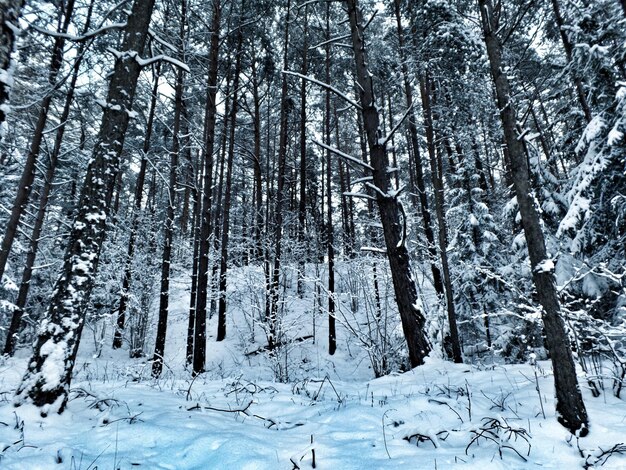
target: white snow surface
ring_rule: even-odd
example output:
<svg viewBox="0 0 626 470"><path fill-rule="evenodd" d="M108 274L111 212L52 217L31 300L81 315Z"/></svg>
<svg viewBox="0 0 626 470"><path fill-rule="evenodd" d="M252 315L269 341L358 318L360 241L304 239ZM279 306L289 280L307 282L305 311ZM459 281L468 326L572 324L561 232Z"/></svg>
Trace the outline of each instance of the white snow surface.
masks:
<svg viewBox="0 0 626 470"><path fill-rule="evenodd" d="M83 333L67 411L41 418L38 409L28 404L15 409L10 400L25 370L30 351L20 350L15 358L0 360L0 469L276 469L311 468L314 449L316 469L536 469L575 469L596 461L602 451L623 442L626 434L626 402L613 396L608 378L603 395L594 399L581 378L580 383L591 420L591 435L578 440L556 422L551 363L503 365L490 359L474 364L455 364L433 357L412 371L374 379L365 353L339 324L337 354L328 356L324 315L317 319L317 342L302 341L289 353L291 383L274 382L270 362L264 354L244 356L244 352L261 348L265 341L250 342L244 310L237 305L237 296L247 277L239 276L237 290L229 286L228 340L215 343L216 316L208 322L207 372L193 379L183 366L189 279L173 279L174 288L165 356L166 371L158 381L150 377L150 363L144 359L129 359L127 350L112 351L108 337L100 357L94 359L94 342L87 327ZM474 437L494 422L515 432L500 431L494 440ZM626 469L626 455L612 454L603 468ZM294 300L293 307L307 313L304 300ZM300 328L294 335L307 333Z"/></svg>

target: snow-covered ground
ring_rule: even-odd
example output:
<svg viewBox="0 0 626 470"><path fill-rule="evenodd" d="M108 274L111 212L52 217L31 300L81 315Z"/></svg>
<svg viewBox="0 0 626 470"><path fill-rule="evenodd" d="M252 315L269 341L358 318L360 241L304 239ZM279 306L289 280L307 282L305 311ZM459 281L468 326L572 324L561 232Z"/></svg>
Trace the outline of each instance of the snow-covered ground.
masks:
<svg viewBox="0 0 626 470"><path fill-rule="evenodd" d="M145 360L130 360L126 351L112 351L107 342L100 357L93 359L94 343L85 329L68 408L63 414L41 418L34 407L12 407L12 395L25 369L29 352L22 350L16 357L0 363L0 469L274 469L313 468L326 469L442 469L451 468L510 469L543 468L566 469L600 467L615 469L626 468L626 426L626 403L611 394L610 382L601 397L593 398L588 390L583 390L591 421L591 435L579 440L557 423L554 410L552 376L549 363L506 365L491 362L460 366L435 358L410 372L374 379L365 353L343 327L339 332L339 348L336 356L328 356L323 316L317 318L316 343L309 339L296 344L282 362L269 360L262 354L244 355L264 345L259 325L253 331L243 306L254 307L250 301L237 300L237 289L230 292L229 340L217 344L209 337L207 372L193 380L183 366L189 281L181 277L174 285L164 373L159 380L150 379L150 364ZM312 316L305 300L293 300L292 337L308 335ZM290 384L273 381L277 370L289 374ZM241 272L236 283L240 288L249 282ZM214 317L208 325L212 335L217 323Z"/></svg>

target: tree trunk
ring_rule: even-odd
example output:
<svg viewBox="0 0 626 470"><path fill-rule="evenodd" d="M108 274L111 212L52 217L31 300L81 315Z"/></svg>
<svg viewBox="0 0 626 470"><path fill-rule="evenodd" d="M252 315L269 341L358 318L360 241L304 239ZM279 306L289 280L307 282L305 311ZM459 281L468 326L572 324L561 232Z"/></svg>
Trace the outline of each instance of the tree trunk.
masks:
<svg viewBox="0 0 626 470"><path fill-rule="evenodd" d="M54 91L58 86L57 77L62 64L65 41L65 35L70 24L74 6L74 0L68 0L64 20L59 30L60 35L56 37L53 48L47 83L50 87L42 101L40 111L28 154L24 166L23 172L19 182L16 196L0 247L0 283L3 276L11 249L16 235L21 217L26 208L35 177L36 165L44 135L48 114ZM7 84L0 80L0 102L8 96L8 89ZM10 21L15 11L15 7L2 12L2 16L9 15L6 20ZM4 108L0 105L0 127L4 118ZM3 31L11 28L6 22L1 25ZM3 33L0 39L7 39Z"/></svg>
<svg viewBox="0 0 626 470"><path fill-rule="evenodd" d="M380 135L379 116L374 95L372 77L368 69L365 55L364 32L356 0L347 0L348 11L360 98L361 112L369 146L374 187L381 219L396 299L409 352L410 362L413 367L423 364L424 360L431 348L424 332L425 319L421 309L415 282L412 275L408 251L405 244L406 220L402 206L396 195L390 194L390 183L387 169L389 164L385 145Z"/></svg>
<svg viewBox="0 0 626 470"><path fill-rule="evenodd" d="M331 153L327 148L326 153L326 190L327 228L326 233L327 237L328 269L328 312L329 330L328 334L329 348L329 355L334 355L336 351L336 329L335 306L335 283L334 260L335 256L334 249L334 233L332 217L333 210L332 205L331 177L332 175L332 158ZM326 83L330 83L330 3L326 2L326 23L325 72L325 77ZM330 147L331 143L331 108L330 91L326 89L325 96L325 105L324 136L326 145Z"/></svg>
<svg viewBox="0 0 626 470"><path fill-rule="evenodd" d="M38 249L41 234L47 210L49 197L58 161L67 121L70 113L81 63L86 45L83 41L78 48L72 71L72 75L66 96L63 110L59 121L59 125L56 132L54 146L51 154L50 154L42 189L40 194L39 203L30 240L30 244L26 259L16 303L16 308L13 313L4 348L4 354L12 356L14 352L15 342L18 336L24 311L30 288L30 283ZM83 30L84 34L89 30L93 5L93 0L89 6Z"/></svg>
<svg viewBox="0 0 626 470"><path fill-rule="evenodd" d="M545 344L551 358L555 380L556 410L559 422L573 433L584 436L588 433L588 417L577 380L575 367L563 321L561 317L553 270L548 257L539 217L530 189L527 161L522 142L516 132L516 112L507 76L503 71L501 42L497 35L498 23L494 21L492 0L478 0L485 42L492 76L496 88L497 104L499 109L510 160L512 177L531 263L532 275L540 304L543 308L542 315L546 337Z"/></svg>
<svg viewBox="0 0 626 470"><path fill-rule="evenodd" d="M219 168L216 172L214 186L215 190L214 199L215 203L213 208L214 216L213 226L214 228L214 235L213 239L214 243L215 257L220 250L222 234L224 181L229 124L231 105L231 62L232 58L229 53L226 66L227 72L226 79L224 111L224 116L222 121L221 138L218 154L218 162ZM209 280L211 293L210 302L209 319L211 319L217 310L217 300L219 293L219 261L214 257L211 269L211 276Z"/></svg>
<svg viewBox="0 0 626 470"><path fill-rule="evenodd" d="M180 151L180 141L181 119L183 104L184 71L178 67L176 73L175 106L172 141L172 149L170 153L170 162L169 183L167 195L167 207L164 233L159 302L159 311L156 340L152 366L152 376L158 378L161 374L163 366L163 360L167 329L167 323L169 311L169 293L172 251L172 246L174 231L178 164ZM180 45L181 59L184 63L185 56L186 0L182 0L181 4L180 25Z"/></svg>
<svg viewBox="0 0 626 470"><path fill-rule="evenodd" d="M445 216L445 208L443 174L443 167L441 153L436 150L432 107L431 102L432 88L429 73L424 73L420 78L422 104L427 141L435 199L435 203L438 226L438 235L439 251L444 280L446 304L452 349L452 358L455 363L462 363L462 358L457 328L453 289L448 262L447 247L447 224Z"/></svg>
<svg viewBox="0 0 626 470"><path fill-rule="evenodd" d="M437 254L432 226L431 217L424 179L424 175L419 148L419 142L415 114L411 110L408 120L408 127L411 146L413 150L415 173L414 177L417 188L418 195L422 216L424 232L428 246L428 252L431 269L433 276L433 285L438 296L444 296L444 290L441 272L436 262ZM394 5L399 45L399 52L402 69L403 82L407 107L408 108L413 106L413 90L409 78L409 72L404 49L404 35L400 10L400 0L394 0Z"/></svg>
<svg viewBox="0 0 626 470"><path fill-rule="evenodd" d="M191 278L190 303L187 333L186 356L186 364L191 366L194 356L194 343L196 314L195 316L198 284L198 271L199 257L200 235L201 211L201 204L200 197L203 192L203 175L201 169L195 179L194 177L194 187L192 192L193 200L193 232L194 236L193 243L192 273Z"/></svg>
<svg viewBox="0 0 626 470"><path fill-rule="evenodd" d="M253 230L254 234L255 254L256 261L261 261L263 257L262 231L264 223L263 210L262 176L261 155L261 99L260 99L258 78L255 60L252 60L252 85L254 108L254 153L253 162L255 203L254 226Z"/></svg>
<svg viewBox="0 0 626 470"><path fill-rule="evenodd" d="M213 0L213 16L211 26L211 33L209 67L207 86L207 103L205 111L205 122L204 175L199 253L198 258L198 278L197 301L195 313L194 344L193 373L197 374L205 371L206 351L206 321L207 293L209 276L208 274L211 228L213 154L215 145L215 129L217 110L216 96L217 90L219 55L219 37L222 11L221 0Z"/></svg>
<svg viewBox="0 0 626 470"><path fill-rule="evenodd" d="M308 249L305 245L306 200L307 162L306 128L307 120L307 93L306 80L302 78L300 93L300 160L299 175L300 185L298 215L298 241L303 252L300 258L297 291L300 298L304 293L304 281L307 258L309 254ZM308 3L304 9L303 28L303 32L302 67L301 74L305 76L308 74Z"/></svg>
<svg viewBox="0 0 626 470"><path fill-rule="evenodd" d="M283 221L283 216L285 193L284 189L286 176L286 165L288 121L290 110L288 94L287 77L283 73L281 85L280 127L278 159L278 167L274 225L274 262L272 268L270 290L270 313L268 335L268 341L269 349L272 350L277 340L276 336L277 332L276 327L280 295L279 290L282 255ZM288 70L289 28L291 18L290 9L292 0L287 0L284 36L283 70Z"/></svg>
<svg viewBox="0 0 626 470"><path fill-rule="evenodd" d="M232 196L232 180L233 164L235 149L235 133L237 125L238 101L238 93L241 63L241 59L243 38L242 27L245 8L245 0L241 0L241 4L239 24L237 36L236 56L233 87L234 93L232 100L232 105L230 111L230 122L228 152L228 159L227 164L221 236L221 246L218 299L219 299L218 310L218 316L217 341L223 341L226 337L226 292L227 284L228 252L230 220L230 212Z"/></svg>
<svg viewBox="0 0 626 470"><path fill-rule="evenodd" d="M77 214L71 230L61 275L56 283L50 302L47 318L42 322L32 358L28 362L28 369L16 393L16 405L31 402L41 408L42 416L51 412L62 412L67 404L71 376L97 267L100 252L106 229L106 221L109 208L106 199L107 191L119 172L120 158L140 69L136 56L143 51L155 0L135 0L128 21L120 53L116 59L97 143L83 185Z"/></svg>

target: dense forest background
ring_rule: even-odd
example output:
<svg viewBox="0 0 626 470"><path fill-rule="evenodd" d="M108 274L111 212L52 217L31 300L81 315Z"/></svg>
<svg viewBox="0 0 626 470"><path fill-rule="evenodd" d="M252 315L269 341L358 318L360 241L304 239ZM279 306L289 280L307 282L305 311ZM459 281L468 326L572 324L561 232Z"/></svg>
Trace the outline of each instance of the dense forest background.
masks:
<svg viewBox="0 0 626 470"><path fill-rule="evenodd" d="M626 375L625 317L626 155L626 3L622 0L479 0L359 1L145 0L127 1L2 1L0 188L0 342L8 356L35 343L35 352L17 396L52 411L64 410L79 339L90 331L99 347L127 350L131 358L150 358L154 377L162 374L172 276L190 273L186 355L191 374L205 372L206 347L229 336L229 312L240 308L252 334L248 351L275 360L275 380L289 381L283 353L310 339L327 343L329 356L337 350L337 327L348 332L354 345L367 351L374 377L419 366L429 353L456 362L475 362L489 356L508 363L552 359L555 371L560 422L575 433L585 429L586 415L573 370L576 363L586 375L582 384L598 395L606 377L619 398ZM207 346L207 319L217 315L217 330Z"/></svg>

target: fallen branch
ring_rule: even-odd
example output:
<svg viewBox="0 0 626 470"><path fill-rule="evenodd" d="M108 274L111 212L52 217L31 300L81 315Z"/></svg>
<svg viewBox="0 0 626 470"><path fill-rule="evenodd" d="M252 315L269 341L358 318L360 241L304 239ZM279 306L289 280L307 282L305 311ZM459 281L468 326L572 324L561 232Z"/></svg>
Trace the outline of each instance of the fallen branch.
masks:
<svg viewBox="0 0 626 470"><path fill-rule="evenodd" d="M304 335L306 336L299 337L287 342L283 341L279 341L274 343L273 347L276 348L282 346L286 343L292 342L297 343L303 342L309 339L313 338L313 335ZM260 354L269 350L271 346L267 345L256 350L245 353L244 355L248 357Z"/></svg>

